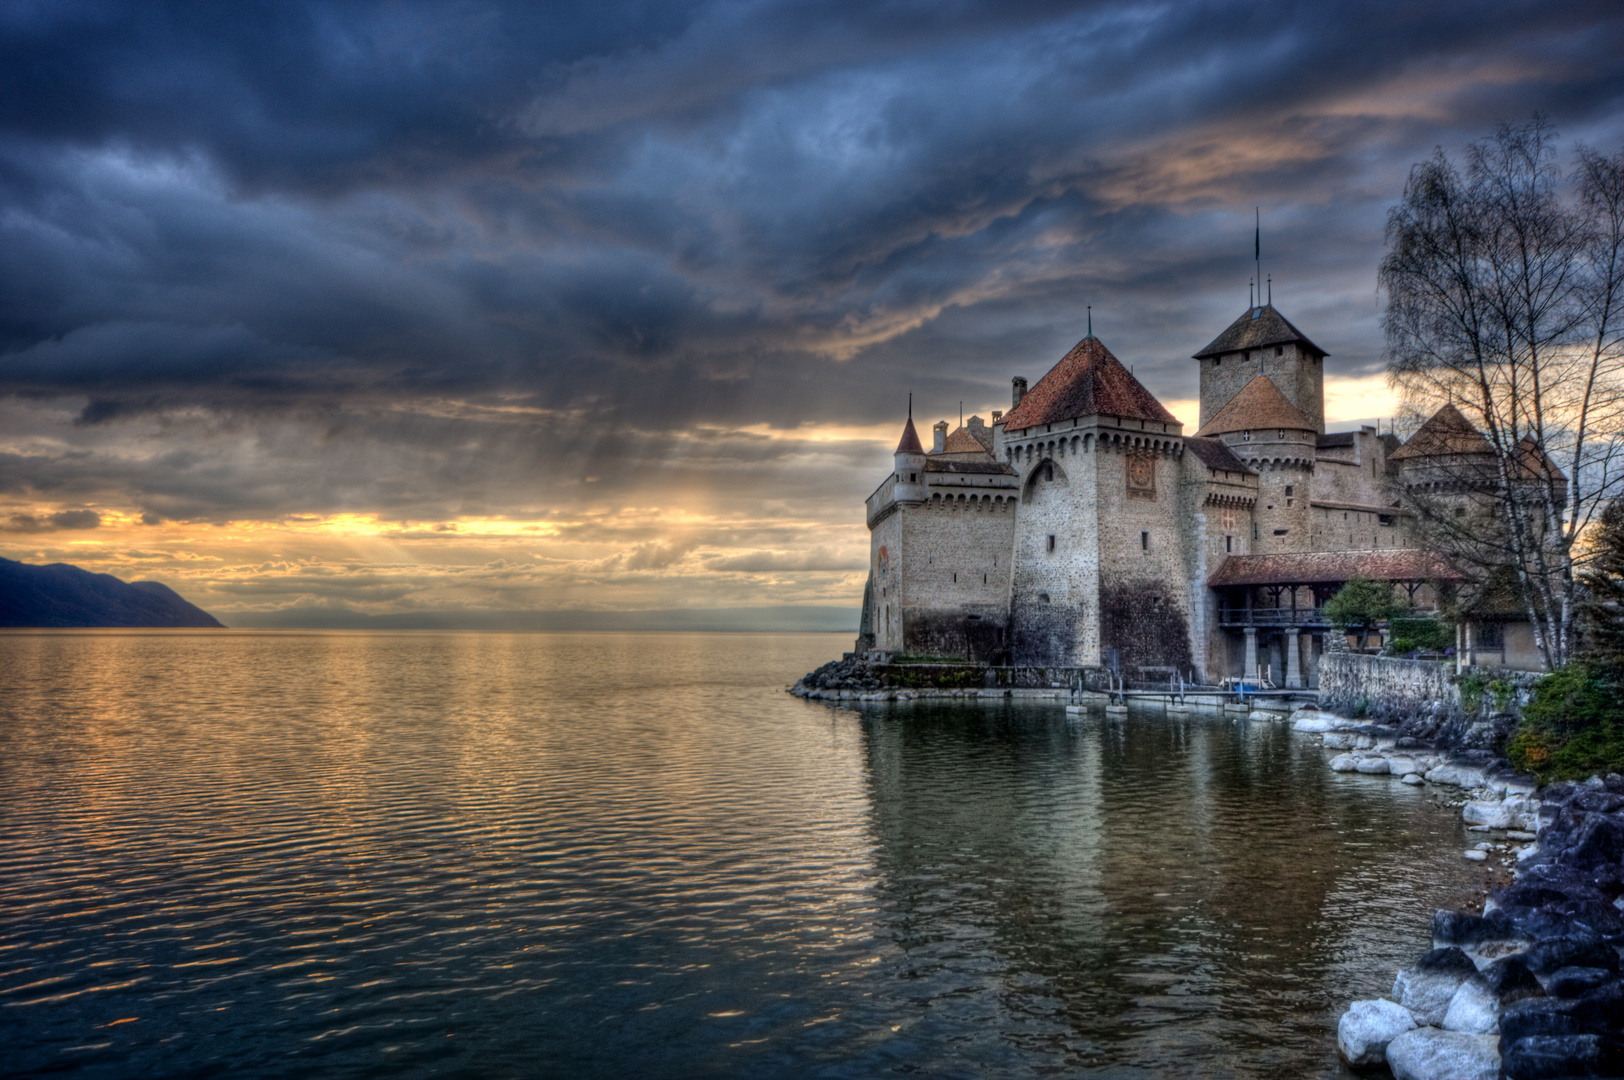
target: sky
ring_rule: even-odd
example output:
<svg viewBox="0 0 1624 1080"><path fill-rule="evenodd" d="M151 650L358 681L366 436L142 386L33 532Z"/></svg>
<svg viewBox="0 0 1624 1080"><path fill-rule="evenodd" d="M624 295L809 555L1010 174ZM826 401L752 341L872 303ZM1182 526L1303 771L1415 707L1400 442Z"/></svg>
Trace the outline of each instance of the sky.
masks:
<svg viewBox="0 0 1624 1080"><path fill-rule="evenodd" d="M911 391L920 424L1008 407L1011 376L1036 380L1084 334L1090 305L1096 334L1188 425L1195 420L1196 352L1246 309L1256 212L1275 305L1327 352L1327 417L1333 429L1390 416L1375 278L1386 218L1413 163L1543 111L1571 146L1624 146L1624 8L1605 2L1326 3L668 2L99 3L87 0L8 0L0 6L0 556L165 582L230 625L855 625L869 549L861 502L888 472Z"/></svg>

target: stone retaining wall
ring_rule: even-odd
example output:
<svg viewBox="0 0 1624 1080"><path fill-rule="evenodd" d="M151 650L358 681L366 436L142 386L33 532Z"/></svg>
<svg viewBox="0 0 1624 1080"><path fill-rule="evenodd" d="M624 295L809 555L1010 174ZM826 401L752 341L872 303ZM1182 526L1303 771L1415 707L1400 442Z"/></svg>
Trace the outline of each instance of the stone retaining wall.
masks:
<svg viewBox="0 0 1624 1080"><path fill-rule="evenodd" d="M1439 700L1452 711L1459 708L1459 692L1453 681L1454 665L1445 663L1329 652L1321 657L1318 673L1320 705L1329 711L1353 715L1362 699L1365 711L1372 715L1397 716L1427 712Z"/></svg>

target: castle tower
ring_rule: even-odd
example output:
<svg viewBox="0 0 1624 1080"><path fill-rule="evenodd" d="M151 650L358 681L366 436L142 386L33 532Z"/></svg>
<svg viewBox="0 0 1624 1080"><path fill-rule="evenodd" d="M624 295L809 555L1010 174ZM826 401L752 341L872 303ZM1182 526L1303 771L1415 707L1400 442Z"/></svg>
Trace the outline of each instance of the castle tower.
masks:
<svg viewBox="0 0 1624 1080"><path fill-rule="evenodd" d="M1251 380L1265 374L1284 397L1310 424L1314 434L1324 434L1323 361L1329 355L1312 343L1271 305L1251 308L1194 357L1200 364L1200 422L1204 429Z"/></svg>
<svg viewBox="0 0 1624 1080"><path fill-rule="evenodd" d="M1308 549L1312 532L1310 492L1317 453L1316 423L1293 404L1269 376L1255 375L1198 430L1198 437L1217 437L1237 459L1258 474L1257 502L1252 516L1255 532L1248 550L1258 554Z"/></svg>
<svg viewBox="0 0 1624 1080"><path fill-rule="evenodd" d="M1179 506L1182 426L1092 334L1081 341L1027 392L1015 381L1016 406L1002 419L999 448L1020 479L1020 512L1015 524L1011 593L1011 647L1014 663L1037 666L1104 665L1139 678L1189 670L1188 591L1184 586Z"/></svg>

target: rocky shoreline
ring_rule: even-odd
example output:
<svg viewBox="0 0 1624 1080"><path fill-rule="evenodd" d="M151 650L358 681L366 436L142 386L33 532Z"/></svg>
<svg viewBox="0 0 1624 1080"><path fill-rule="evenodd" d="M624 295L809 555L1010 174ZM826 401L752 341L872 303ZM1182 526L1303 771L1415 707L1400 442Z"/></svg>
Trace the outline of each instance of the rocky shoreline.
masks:
<svg viewBox="0 0 1624 1080"><path fill-rule="evenodd" d="M1388 1068L1398 1080L1511 1080L1577 1076L1624 1076L1624 981L1620 975L1624 935L1624 776L1541 787L1483 749L1450 753L1390 729L1307 709L1292 717L1295 730L1321 734L1335 771L1398 776L1402 782L1455 788L1468 830L1484 838L1463 853L1468 860L1505 862L1513 880L1490 892L1482 912L1440 911L1434 916L1431 949L1398 974L1388 999L1354 1002L1338 1023L1338 1049L1354 1068Z"/></svg>

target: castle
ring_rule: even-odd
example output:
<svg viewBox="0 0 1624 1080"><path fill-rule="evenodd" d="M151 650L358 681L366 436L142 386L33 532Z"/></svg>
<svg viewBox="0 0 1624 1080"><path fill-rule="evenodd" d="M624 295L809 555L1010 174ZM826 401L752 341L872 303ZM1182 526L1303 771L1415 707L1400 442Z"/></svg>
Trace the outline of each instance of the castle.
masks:
<svg viewBox="0 0 1624 1080"><path fill-rule="evenodd" d="M1401 503L1405 470L1426 468L1428 446L1446 445L1465 419L1446 406L1406 444L1373 428L1325 433L1323 382L1324 353L1270 304L1250 308L1193 358L1200 366L1200 427L1192 435L1091 332L1032 387L1015 377L1012 407L949 432L946 421L935 424L932 449L922 447L910 414L895 452L894 469L866 501L871 553L858 650L1043 667L1105 667L1135 679L1189 678L1204 682L1262 671L1285 688L1312 686L1329 631L1321 607L1353 575L1388 582L1425 598L1442 571L1437 559L1413 545L1410 514Z"/></svg>

